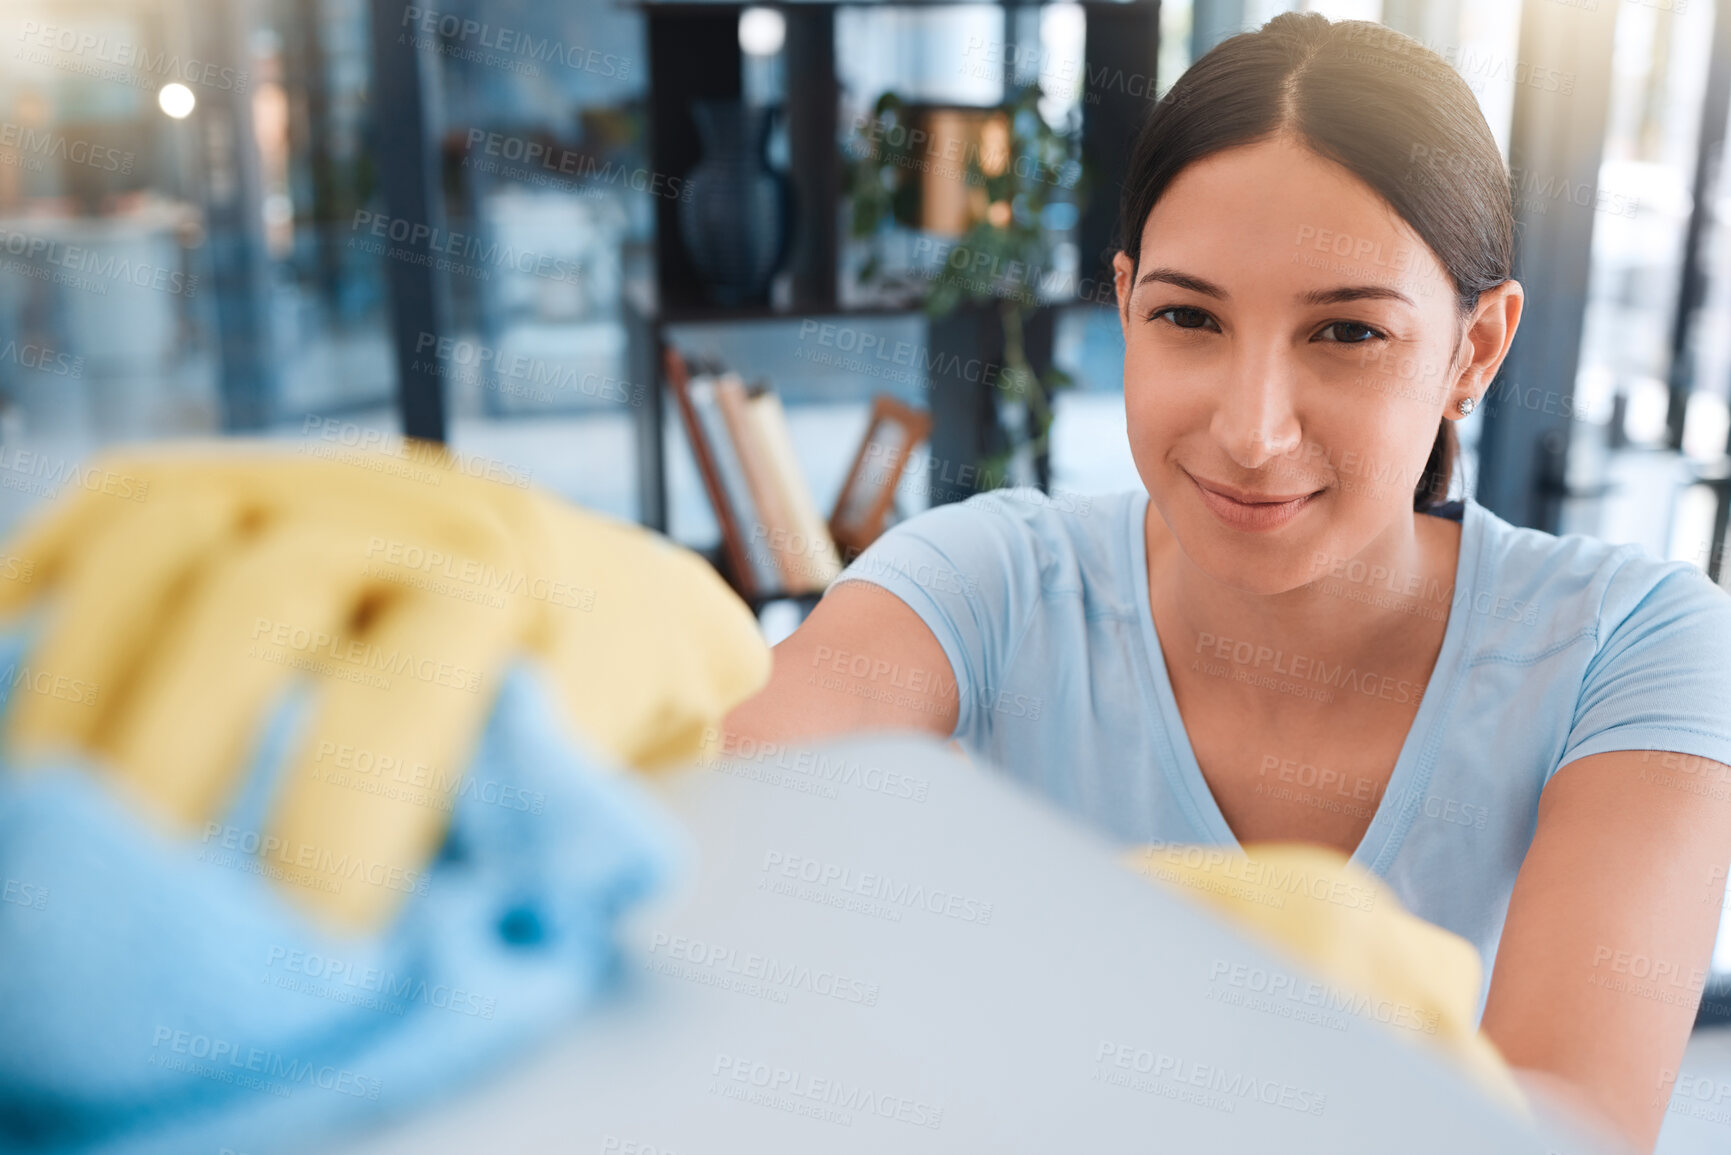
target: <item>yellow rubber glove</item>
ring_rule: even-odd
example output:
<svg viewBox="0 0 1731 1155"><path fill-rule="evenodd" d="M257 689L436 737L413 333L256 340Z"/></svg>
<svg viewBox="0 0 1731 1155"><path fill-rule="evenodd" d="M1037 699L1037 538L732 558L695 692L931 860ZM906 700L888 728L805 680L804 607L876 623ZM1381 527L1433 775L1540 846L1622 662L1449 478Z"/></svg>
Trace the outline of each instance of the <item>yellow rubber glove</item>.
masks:
<svg viewBox="0 0 1731 1155"><path fill-rule="evenodd" d="M14 693L6 738L23 757L65 749L91 753L143 807L192 832L219 816L237 788L259 725L291 678L311 677L315 703L265 831L306 873L287 893L336 927L364 931L393 912L402 888L351 876L335 889L326 876L359 859L415 873L431 857L444 831L446 809L325 782L334 761L366 761L453 795L487 716L504 666L519 654L539 661L562 701L573 732L621 763L646 769L695 756L702 732L767 679L770 661L752 615L702 559L643 529L580 511L536 489L476 476L437 447L408 442L400 452L343 452L332 459L264 443L228 442L115 455L90 471L128 484L81 489L3 548L30 581L0 582L0 614L16 614L44 590L54 596L50 620L28 663L49 693Z"/></svg>
<svg viewBox="0 0 1731 1155"><path fill-rule="evenodd" d="M1178 845L1135 848L1125 858L1134 869L1212 907L1342 993L1365 995L1392 1009L1389 1018L1439 1047L1488 1093L1525 1115L1529 1106L1501 1054L1473 1025L1482 970L1477 951L1467 940L1406 912L1387 885L1336 850L1307 844L1266 843L1239 849Z"/></svg>

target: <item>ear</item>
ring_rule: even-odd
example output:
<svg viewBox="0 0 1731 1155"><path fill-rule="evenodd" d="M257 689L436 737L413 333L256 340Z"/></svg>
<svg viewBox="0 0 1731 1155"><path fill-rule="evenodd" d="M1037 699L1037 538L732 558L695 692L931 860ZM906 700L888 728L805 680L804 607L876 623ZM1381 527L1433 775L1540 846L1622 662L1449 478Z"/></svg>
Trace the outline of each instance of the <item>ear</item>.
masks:
<svg viewBox="0 0 1731 1155"><path fill-rule="evenodd" d="M1128 307L1133 285L1134 265L1129 255L1121 250L1113 256L1114 280L1117 304L1120 317L1121 330L1127 330L1128 323ZM1127 339L1127 331L1121 333Z"/></svg>
<svg viewBox="0 0 1731 1155"><path fill-rule="evenodd" d="M1482 293L1466 323L1457 357L1458 369L1445 403L1444 418L1459 419L1459 401L1470 397L1476 403L1482 399L1512 344L1524 307L1524 288L1516 281L1511 279Z"/></svg>

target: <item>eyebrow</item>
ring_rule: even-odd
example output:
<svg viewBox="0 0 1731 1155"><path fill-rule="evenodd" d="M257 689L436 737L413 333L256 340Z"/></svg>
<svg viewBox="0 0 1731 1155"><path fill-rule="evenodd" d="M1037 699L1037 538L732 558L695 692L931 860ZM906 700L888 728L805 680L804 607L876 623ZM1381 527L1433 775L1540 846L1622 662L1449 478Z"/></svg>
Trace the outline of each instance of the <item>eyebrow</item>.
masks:
<svg viewBox="0 0 1731 1155"><path fill-rule="evenodd" d="M1224 289L1207 280L1166 267L1156 267L1143 274L1138 280L1137 286L1150 283L1166 283L1217 299L1225 300L1230 296Z"/></svg>
<svg viewBox="0 0 1731 1155"><path fill-rule="evenodd" d="M1414 301L1406 294L1388 285L1366 284L1341 286L1328 289L1313 290L1300 296L1301 302L1311 305L1329 305L1361 300L1390 300L1414 307ZM1156 267L1143 274L1137 281L1138 287L1150 283L1165 283L1220 300L1227 300L1230 295L1224 288L1205 279L1167 267Z"/></svg>
<svg viewBox="0 0 1731 1155"><path fill-rule="evenodd" d="M1405 293L1386 285L1369 284L1345 286L1322 290L1316 290L1303 294L1300 299L1308 304L1319 305L1336 304L1359 300L1388 300L1414 306L1414 302Z"/></svg>

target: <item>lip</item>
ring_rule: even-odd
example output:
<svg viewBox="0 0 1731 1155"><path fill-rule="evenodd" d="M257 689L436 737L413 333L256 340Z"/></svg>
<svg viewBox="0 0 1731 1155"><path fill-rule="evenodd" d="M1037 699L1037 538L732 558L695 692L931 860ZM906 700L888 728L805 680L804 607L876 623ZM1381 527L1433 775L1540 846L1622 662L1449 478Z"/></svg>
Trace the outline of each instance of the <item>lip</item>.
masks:
<svg viewBox="0 0 1731 1155"><path fill-rule="evenodd" d="M1218 520L1230 528L1248 532L1267 532L1284 526L1306 508L1321 491L1299 494L1277 495L1254 494L1212 482L1204 482L1189 474L1204 503Z"/></svg>

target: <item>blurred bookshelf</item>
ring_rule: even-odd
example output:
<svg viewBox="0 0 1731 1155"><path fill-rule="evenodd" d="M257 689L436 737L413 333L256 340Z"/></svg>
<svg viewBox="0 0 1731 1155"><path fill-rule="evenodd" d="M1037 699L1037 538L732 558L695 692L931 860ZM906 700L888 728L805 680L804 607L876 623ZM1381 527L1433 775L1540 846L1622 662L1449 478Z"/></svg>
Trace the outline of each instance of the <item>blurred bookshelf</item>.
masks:
<svg viewBox="0 0 1731 1155"><path fill-rule="evenodd" d="M665 438L672 407L663 366L668 348L677 348L682 325L763 326L809 319L831 322L887 320L926 316L926 298L920 293L861 295L848 280L843 93L838 67L838 26L863 15L868 19L982 6L953 3L817 3L773 5L785 27L780 59L785 88L777 103L785 119L786 165L794 207L786 261L767 294L752 302L719 302L708 292L685 240L677 198L657 198L654 251L630 263L623 294L632 379L655 382L654 401L636 412L639 509L644 524L665 532L669 521ZM696 102L747 100L747 57L740 44L740 17L751 4L644 1L635 5L644 17L648 65L646 118L649 168L681 180L698 164L704 148L692 109ZM1132 137L1149 104L1158 46L1158 4L1149 0L1103 3L1083 3L1086 31L1078 64L1083 76L1142 76L1144 85L1101 85L1081 114L1081 149L1096 189L1073 225L1081 269L1071 284L1099 275L1116 231L1116 195ZM932 372L925 386L931 418L930 458L950 464L978 462L997 449L998 430L989 386ZM1002 336L991 310L964 307L928 322L926 346L932 363L962 364L983 358ZM1005 5L1003 41L986 57L1001 72L1006 95L1017 85L1015 53L1003 46L1028 40L1043 4ZM1074 295L1042 298L1027 324L1027 359L1038 372L1050 366L1056 309L1075 303ZM932 501L960 500L969 493L949 484L933 488Z"/></svg>

